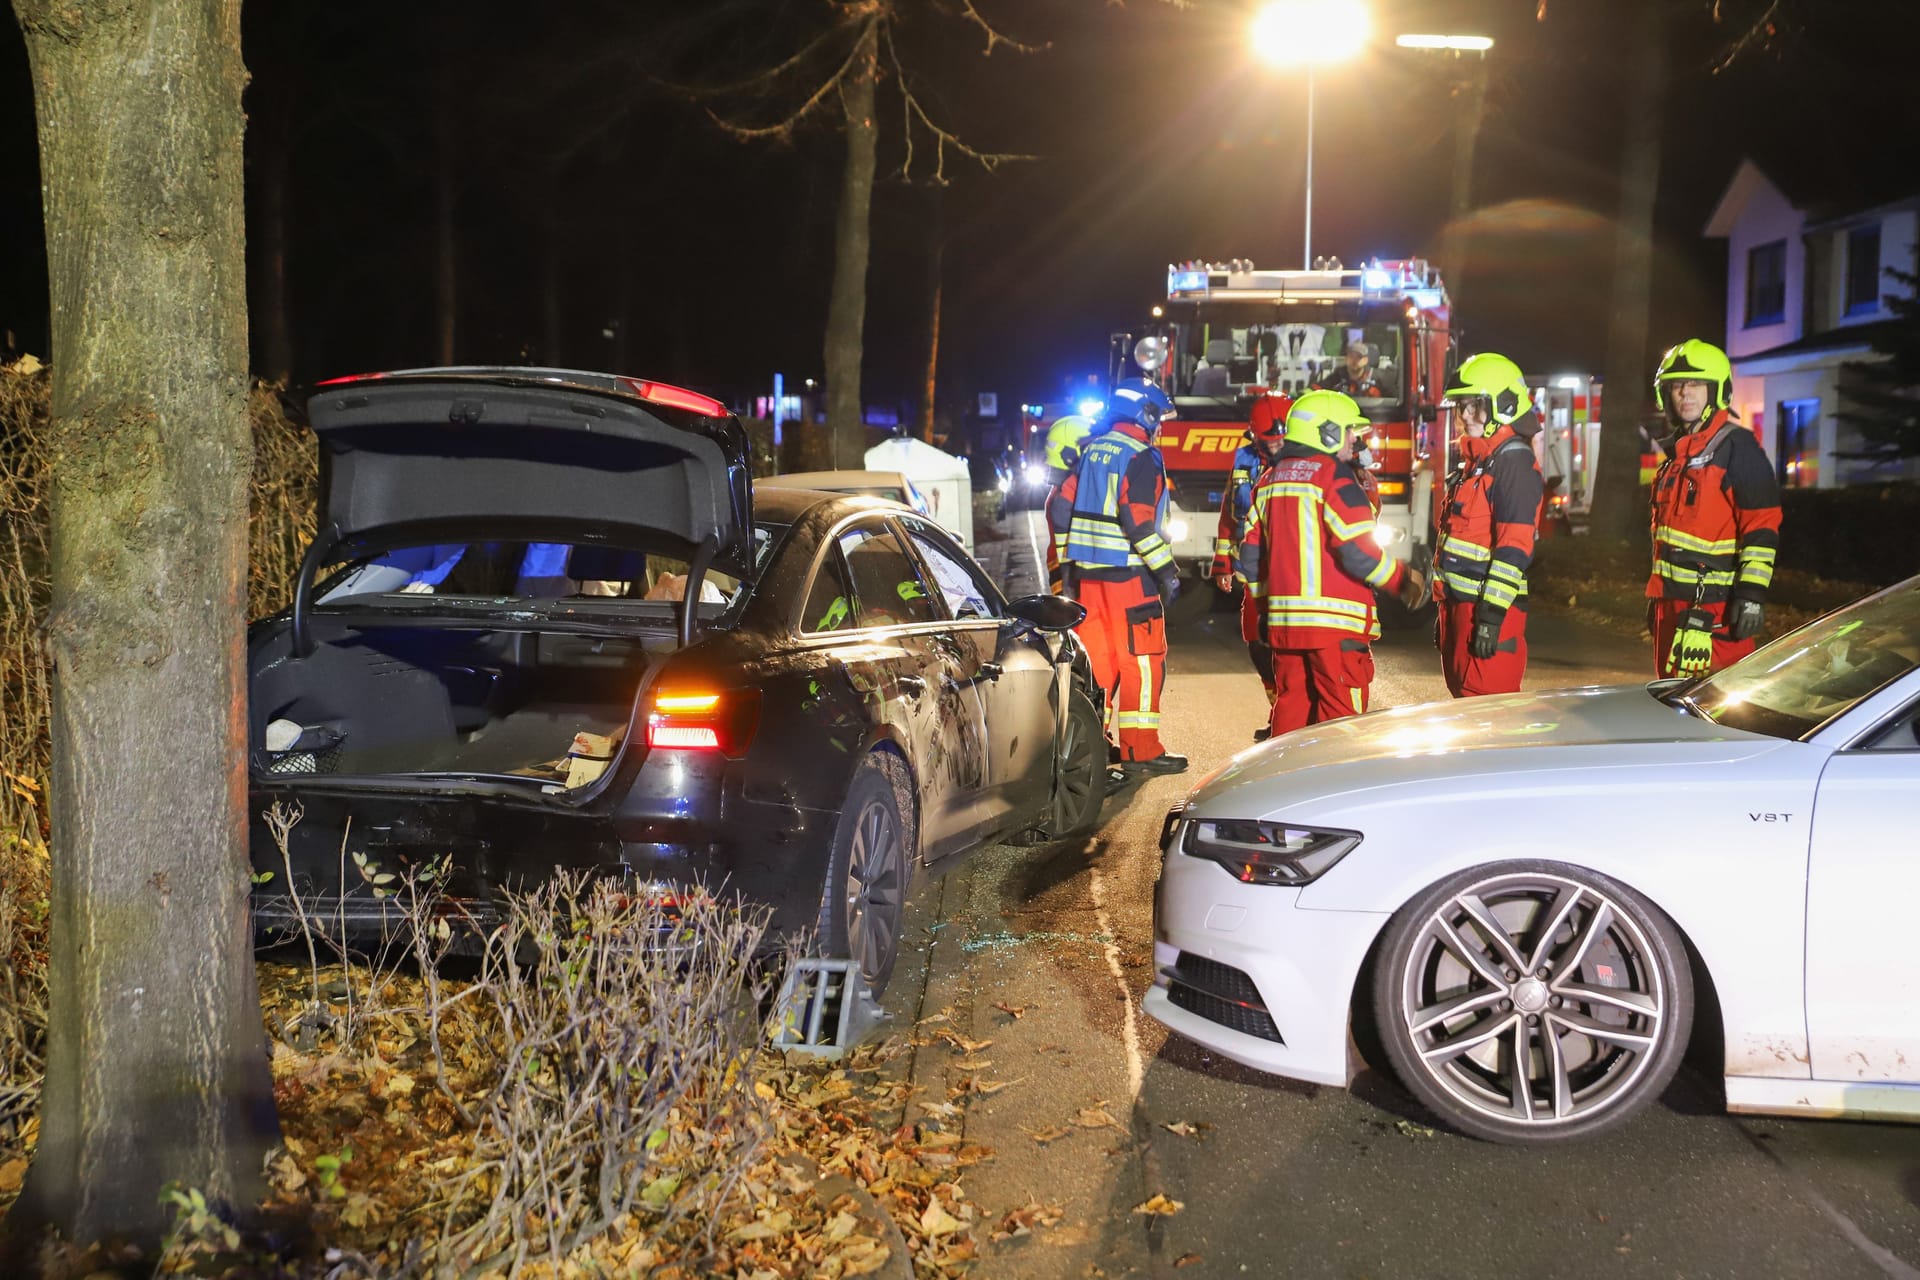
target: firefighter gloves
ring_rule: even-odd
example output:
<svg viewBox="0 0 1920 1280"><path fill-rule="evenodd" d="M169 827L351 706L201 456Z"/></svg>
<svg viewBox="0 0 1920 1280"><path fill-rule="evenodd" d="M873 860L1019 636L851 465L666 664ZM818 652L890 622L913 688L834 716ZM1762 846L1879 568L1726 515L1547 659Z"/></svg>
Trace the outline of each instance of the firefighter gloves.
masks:
<svg viewBox="0 0 1920 1280"><path fill-rule="evenodd" d="M1736 599L1731 601L1726 612L1726 632L1728 639L1737 642L1745 641L1759 633L1764 626L1764 608L1761 602L1749 599Z"/></svg>
<svg viewBox="0 0 1920 1280"><path fill-rule="evenodd" d="M1409 565L1398 594L1401 602L1408 611L1417 611L1425 606L1428 601L1430 588L1427 578L1418 570Z"/></svg>
<svg viewBox="0 0 1920 1280"><path fill-rule="evenodd" d="M1474 623L1468 645L1468 651L1471 658L1483 661L1492 659L1497 651L1502 624L1502 619L1477 618Z"/></svg>
<svg viewBox="0 0 1920 1280"><path fill-rule="evenodd" d="M1170 604L1178 597L1181 583L1178 571L1170 566L1163 571L1156 573L1156 585L1165 603Z"/></svg>
<svg viewBox="0 0 1920 1280"><path fill-rule="evenodd" d="M1688 610L1681 618L1668 657L1671 674L1682 676L1703 675L1711 669L1713 656L1712 637L1713 618L1709 611L1696 607Z"/></svg>

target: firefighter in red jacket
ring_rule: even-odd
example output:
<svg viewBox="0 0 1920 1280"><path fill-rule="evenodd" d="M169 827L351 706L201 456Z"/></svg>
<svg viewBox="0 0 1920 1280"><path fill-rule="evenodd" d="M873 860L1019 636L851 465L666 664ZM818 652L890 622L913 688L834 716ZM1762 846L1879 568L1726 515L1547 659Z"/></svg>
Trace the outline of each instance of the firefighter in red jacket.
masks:
<svg viewBox="0 0 1920 1280"><path fill-rule="evenodd" d="M1227 490L1223 493L1215 540L1212 576L1216 587L1225 594L1233 591L1237 577L1236 562L1257 477L1274 461L1285 438L1285 418L1293 402L1289 396L1277 393L1258 397L1251 408L1248 441L1235 453ZM1251 592L1242 592L1241 633L1270 705L1275 692L1271 649L1266 640L1264 622Z"/></svg>
<svg viewBox="0 0 1920 1280"><path fill-rule="evenodd" d="M1505 356L1485 352L1464 361L1446 392L1461 439L1461 463L1449 479L1434 577L1439 609L1435 635L1448 688L1455 697L1518 692L1527 660L1528 570L1533 554L1545 486L1530 442L1541 429L1521 370Z"/></svg>
<svg viewBox="0 0 1920 1280"><path fill-rule="evenodd" d="M1764 622L1764 601L1774 573L1781 513L1777 481L1758 439L1731 414L1732 370L1722 349L1695 338L1671 347L1662 358L1654 383L1655 399L1674 432L1660 444L1665 455L1652 486L1653 566L1646 588L1657 675L1694 676L1720 669L1751 652Z"/></svg>
<svg viewBox="0 0 1920 1280"><path fill-rule="evenodd" d="M1150 773L1177 773L1187 769L1187 758L1165 752L1158 732L1166 650L1164 604L1178 595L1179 581L1172 550L1160 532L1168 495L1163 459L1154 444L1161 420L1173 416L1173 402L1159 385L1143 377L1117 383L1109 400L1109 428L1087 442L1075 469L1049 497L1047 515L1065 591L1085 605L1088 614L1077 630L1106 699L1120 761L1129 768Z"/></svg>
<svg viewBox="0 0 1920 1280"><path fill-rule="evenodd" d="M1375 619L1374 588L1398 591L1411 608L1426 597L1426 584L1418 572L1382 553L1373 540L1374 512L1353 464L1337 457L1351 433L1370 425L1354 401L1343 393L1315 389L1297 398L1287 416L1284 446L1256 486L1240 556L1240 570L1262 606L1274 660L1276 692L1269 725L1273 737L1306 725L1366 711L1373 668L1369 642Z"/></svg>

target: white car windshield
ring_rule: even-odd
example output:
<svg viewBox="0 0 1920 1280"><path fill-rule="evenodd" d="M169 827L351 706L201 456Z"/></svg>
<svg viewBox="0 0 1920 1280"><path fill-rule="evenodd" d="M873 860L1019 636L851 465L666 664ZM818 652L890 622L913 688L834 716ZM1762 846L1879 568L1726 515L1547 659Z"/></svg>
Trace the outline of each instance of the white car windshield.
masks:
<svg viewBox="0 0 1920 1280"><path fill-rule="evenodd" d="M1803 738L1870 695L1920 666L1920 579L1835 612L1756 651L1752 655L1684 690L1692 704L1714 721L1731 727L1782 738Z"/></svg>

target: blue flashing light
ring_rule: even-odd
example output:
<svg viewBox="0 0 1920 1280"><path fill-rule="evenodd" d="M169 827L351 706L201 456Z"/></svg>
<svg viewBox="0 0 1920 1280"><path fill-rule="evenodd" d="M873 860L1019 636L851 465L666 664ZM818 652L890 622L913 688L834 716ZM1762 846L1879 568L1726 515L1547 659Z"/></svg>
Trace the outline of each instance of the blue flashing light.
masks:
<svg viewBox="0 0 1920 1280"><path fill-rule="evenodd" d="M1173 270L1169 272L1168 285L1168 294L1193 291L1205 292L1208 287L1208 273L1204 270Z"/></svg>
<svg viewBox="0 0 1920 1280"><path fill-rule="evenodd" d="M1079 415L1086 417L1095 417L1105 408L1105 402L1101 399L1087 398L1079 401L1076 407Z"/></svg>
<svg viewBox="0 0 1920 1280"><path fill-rule="evenodd" d="M1364 271L1362 281L1364 289L1373 290L1385 290L1391 288L1395 282L1395 278L1392 272L1382 269L1372 268Z"/></svg>

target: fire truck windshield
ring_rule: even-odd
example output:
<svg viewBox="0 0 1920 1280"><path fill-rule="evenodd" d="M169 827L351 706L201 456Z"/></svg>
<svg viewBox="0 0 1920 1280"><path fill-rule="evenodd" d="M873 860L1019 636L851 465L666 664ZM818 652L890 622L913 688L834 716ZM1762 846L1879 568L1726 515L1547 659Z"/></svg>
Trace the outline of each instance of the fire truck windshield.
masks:
<svg viewBox="0 0 1920 1280"><path fill-rule="evenodd" d="M1315 307L1244 301L1169 306L1172 353L1170 375L1175 398L1213 400L1226 405L1263 387L1297 395L1304 390L1321 387L1347 392L1377 419L1396 416L1404 397L1404 326L1396 307Z"/></svg>

